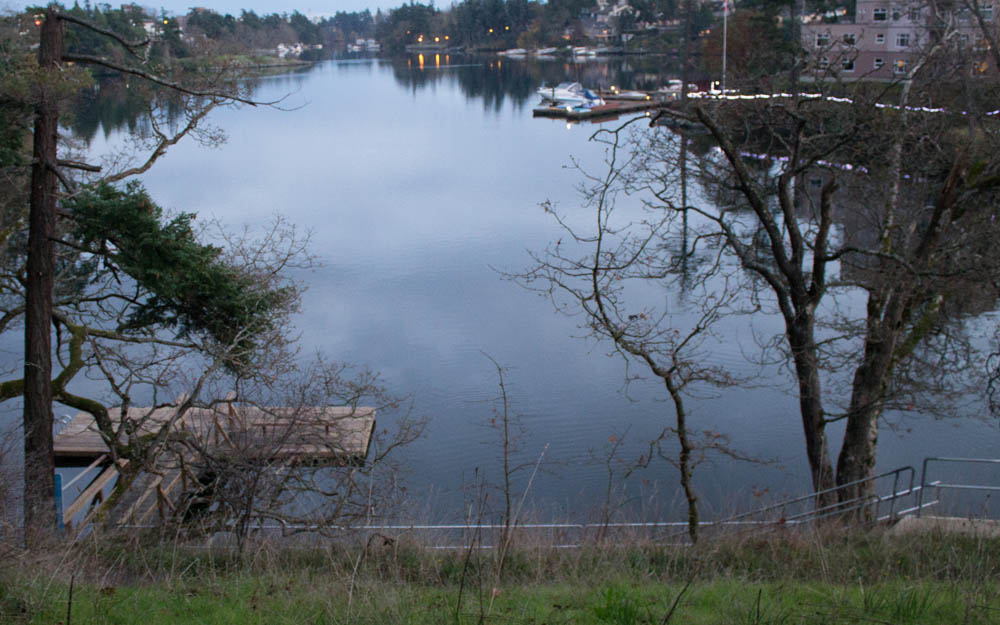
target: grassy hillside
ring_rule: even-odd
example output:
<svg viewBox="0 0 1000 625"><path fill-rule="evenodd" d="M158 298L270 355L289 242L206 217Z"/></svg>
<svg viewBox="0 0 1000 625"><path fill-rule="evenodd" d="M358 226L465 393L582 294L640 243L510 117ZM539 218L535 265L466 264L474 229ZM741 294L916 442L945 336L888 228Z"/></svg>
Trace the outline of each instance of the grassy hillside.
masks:
<svg viewBox="0 0 1000 625"><path fill-rule="evenodd" d="M240 558L225 550L152 537L88 539L72 548L61 546L42 555L7 551L0 566L0 623L113 623L150 625L185 623L426 623L593 624L672 623L690 624L769 623L942 623L983 624L1000 622L1000 539L937 533L898 534L877 530L868 532L790 533L721 538L692 547L639 543L563 549L545 545L515 545L502 554L494 550L442 550L400 539L353 540L309 546L258 542Z"/></svg>

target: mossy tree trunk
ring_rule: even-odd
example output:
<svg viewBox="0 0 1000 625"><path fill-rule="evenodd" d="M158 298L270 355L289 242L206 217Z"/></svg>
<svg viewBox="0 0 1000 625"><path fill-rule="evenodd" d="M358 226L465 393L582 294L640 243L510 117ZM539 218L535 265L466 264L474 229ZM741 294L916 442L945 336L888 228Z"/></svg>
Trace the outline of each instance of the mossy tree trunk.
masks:
<svg viewBox="0 0 1000 625"><path fill-rule="evenodd" d="M58 103L50 81L43 81L36 110L30 200L28 253L26 275L26 288L23 421L25 462L24 467L24 527L28 545L56 530L57 523L54 494L53 411L51 338L52 294L54 280L53 243L55 231L57 180ZM54 8L49 7L41 27L41 38L38 58L42 73L54 72L63 54L63 28Z"/></svg>

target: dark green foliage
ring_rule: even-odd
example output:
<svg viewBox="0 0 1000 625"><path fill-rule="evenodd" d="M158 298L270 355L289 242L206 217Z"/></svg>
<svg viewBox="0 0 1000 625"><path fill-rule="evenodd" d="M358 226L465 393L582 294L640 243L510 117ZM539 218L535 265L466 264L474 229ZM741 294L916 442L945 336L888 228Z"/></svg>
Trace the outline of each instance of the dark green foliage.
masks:
<svg viewBox="0 0 1000 625"><path fill-rule="evenodd" d="M375 28L375 22L370 10L366 10L359 12L349 12L337 11L333 18L322 22L322 26L330 26L339 30L347 41L352 41L357 38L369 38L374 36Z"/></svg>
<svg viewBox="0 0 1000 625"><path fill-rule="evenodd" d="M234 33L237 21L233 16L228 14L222 15L210 10L192 10L188 15L188 25L201 31L204 35L210 39L219 39L223 37Z"/></svg>
<svg viewBox="0 0 1000 625"><path fill-rule="evenodd" d="M495 47L512 47L521 33L525 31L533 19L542 12L537 3L520 0L466 0L452 8L454 19L454 36L459 42L472 45L477 44Z"/></svg>
<svg viewBox="0 0 1000 625"><path fill-rule="evenodd" d="M419 35L434 36L435 34L432 29L433 21L438 12L432 4L425 5L418 3L414 3L407 5L403 5L391 11L386 19L376 24L376 36L386 49L392 52L401 52L407 44L416 43Z"/></svg>
<svg viewBox="0 0 1000 625"><path fill-rule="evenodd" d="M120 331L143 333L157 326L174 327L181 338L203 333L234 353L250 349L260 334L273 329L276 315L287 309L295 295L292 288L272 287L245 270L225 262L218 247L199 243L192 228L193 214L183 213L165 221L162 211L138 183L130 183L124 190L105 184L90 188L74 197L65 207L75 222L74 235L84 247L100 255L109 269L131 276L141 290L140 299Z"/></svg>
<svg viewBox="0 0 1000 625"><path fill-rule="evenodd" d="M189 52L181 37L180 29L177 20L162 13L158 16L147 12L135 4L124 4L119 8L112 8L107 4L86 5L82 9L77 2L72 8L63 10L66 14L117 34L127 41L138 42L151 39L149 50L140 52L150 62L156 65L167 63L169 59L188 56ZM122 63L128 56L125 48L111 38L75 23L67 23L65 31L67 49L73 53L110 58ZM149 37L143 23L150 21L154 24L156 34ZM96 72L100 74L114 73L103 69Z"/></svg>
<svg viewBox="0 0 1000 625"><path fill-rule="evenodd" d="M29 129L32 118L32 108L29 104L31 88L28 76L32 68L33 59L24 48L23 44L17 40L16 29L22 26L13 19L8 19L0 31L0 168L25 165L24 137Z"/></svg>
<svg viewBox="0 0 1000 625"><path fill-rule="evenodd" d="M322 38L318 25L309 20L306 16L296 10L289 18L289 23L296 33L299 42L308 45L321 44Z"/></svg>
<svg viewBox="0 0 1000 625"><path fill-rule="evenodd" d="M147 17L140 11L136 11L124 4L121 10L113 9L107 4L83 8L78 5L64 11L68 15L86 21L97 27L111 31L130 41L142 41L147 37L141 22ZM112 57L120 57L124 55L124 50L119 43L104 35L76 24L69 23L66 28L66 45L68 49L77 54Z"/></svg>

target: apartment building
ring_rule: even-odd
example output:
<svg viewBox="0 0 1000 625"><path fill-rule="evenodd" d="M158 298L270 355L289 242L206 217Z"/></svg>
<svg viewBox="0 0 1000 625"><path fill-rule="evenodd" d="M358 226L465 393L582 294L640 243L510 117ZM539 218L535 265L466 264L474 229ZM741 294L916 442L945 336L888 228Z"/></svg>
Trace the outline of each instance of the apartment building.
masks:
<svg viewBox="0 0 1000 625"><path fill-rule="evenodd" d="M976 18L960 0L954 3L947 15L935 14L925 2L892 2L888 0L857 0L854 20L841 16L832 24L823 15L804 21L802 29L803 45L810 58L810 64L813 68L837 73L843 79L876 79L889 80L905 76L930 44L945 36L954 50L982 51L985 44ZM978 10L986 22L993 24L994 8L991 0L978 0Z"/></svg>

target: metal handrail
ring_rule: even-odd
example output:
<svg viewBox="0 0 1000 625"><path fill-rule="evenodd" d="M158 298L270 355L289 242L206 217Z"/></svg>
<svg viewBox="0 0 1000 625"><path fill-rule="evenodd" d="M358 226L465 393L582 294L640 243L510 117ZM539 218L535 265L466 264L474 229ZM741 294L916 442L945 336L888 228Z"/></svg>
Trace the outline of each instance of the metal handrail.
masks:
<svg viewBox="0 0 1000 625"><path fill-rule="evenodd" d="M905 466L871 477L864 478L790 499L765 507L743 513L715 522L719 524L769 512L807 501L814 500L823 495L837 492L849 487L868 482L873 482L882 478L894 476L892 500L911 494L914 490L915 470L912 466ZM851 506L859 502L861 506L881 498L865 497L828 505L795 515L791 519L797 519L803 517L821 518L830 514L852 510ZM910 474L909 487L902 492L898 492L899 476L905 472Z"/></svg>
<svg viewBox="0 0 1000 625"><path fill-rule="evenodd" d="M874 506L874 514L867 520L877 522L893 522L902 516L914 513L919 517L923 509L938 504L937 500L926 502L923 493L929 488L946 488L970 490L1000 491L1000 486L943 483L939 481L927 481L928 465L934 462L978 463L1000 465L1000 459L930 457L923 459L920 483L915 486L916 470L911 466L905 466L870 477L864 478L715 521L701 521L698 526L705 528L728 526L749 529L807 524L834 515L840 515ZM650 522L546 523L476 523L420 524L393 523L358 526L334 526L284 523L277 525L255 524L254 530L358 530L362 531L491 530L566 530L578 532L581 536L590 530L636 528L687 528L687 521L654 521ZM892 492L882 495L874 494L782 515L778 521L749 518L777 511L785 512L789 507L864 483L871 483L892 477ZM902 509L897 508L896 501L915 494L916 504ZM888 514L881 514L882 506L888 502ZM663 537L680 535L683 531L676 534L668 532ZM561 547L570 547L578 545L557 545ZM127 527L148 527L140 525Z"/></svg>
<svg viewBox="0 0 1000 625"><path fill-rule="evenodd" d="M926 482L928 465L932 462L971 463L1000 465L1000 459L984 458L931 457L926 457L923 461L922 466L920 487L918 492L917 513L918 518L921 517L921 513L923 508L923 494L926 487L932 486L938 489L993 491L1000 491L1000 487L994 486L971 484L956 484L942 483L938 481L930 483Z"/></svg>

